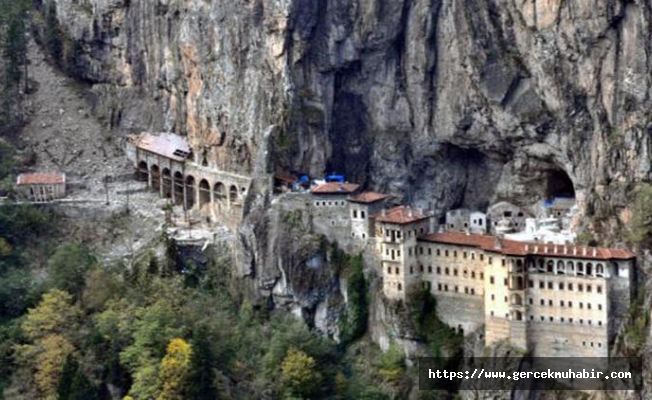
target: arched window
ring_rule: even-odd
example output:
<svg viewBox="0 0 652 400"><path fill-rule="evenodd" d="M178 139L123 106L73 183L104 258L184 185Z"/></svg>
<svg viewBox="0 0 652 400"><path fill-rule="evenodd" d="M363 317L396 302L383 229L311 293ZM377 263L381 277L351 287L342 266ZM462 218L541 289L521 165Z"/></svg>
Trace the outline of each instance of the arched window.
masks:
<svg viewBox="0 0 652 400"><path fill-rule="evenodd" d="M582 262L577 262L577 275L584 275L584 266Z"/></svg>
<svg viewBox="0 0 652 400"><path fill-rule="evenodd" d="M232 185L229 190L229 200L232 204L233 203L237 201L238 193L237 187L234 185Z"/></svg>
<svg viewBox="0 0 652 400"><path fill-rule="evenodd" d="M203 179L200 181L199 188L199 204L200 208L206 204L210 203L210 186L207 180Z"/></svg>
<svg viewBox="0 0 652 400"><path fill-rule="evenodd" d="M164 168L162 172L162 176L163 194L164 197L168 198L172 197L172 182L171 173L170 169L166 168Z"/></svg>
<svg viewBox="0 0 652 400"><path fill-rule="evenodd" d="M564 262L560 260L560 261L557 262L557 274L565 274L565 266Z"/></svg>
<svg viewBox="0 0 652 400"><path fill-rule="evenodd" d="M147 182L149 177L148 171L149 171L147 163L145 161L141 161L138 165L137 178L140 181Z"/></svg>
<svg viewBox="0 0 652 400"><path fill-rule="evenodd" d="M546 272L551 273L553 273L554 266L554 262L551 260L550 259L547 263L546 268Z"/></svg>
<svg viewBox="0 0 652 400"><path fill-rule="evenodd" d="M572 261L568 261L567 264L567 273L571 275L574 275L575 273L575 267L573 262Z"/></svg>
<svg viewBox="0 0 652 400"><path fill-rule="evenodd" d="M156 165L152 165L150 170L151 178L151 185L153 190L157 192L160 190L160 171L158 166Z"/></svg>
<svg viewBox="0 0 652 400"><path fill-rule="evenodd" d="M593 267L592 263L587 263L586 266L586 275L588 276L592 275L593 271Z"/></svg>
<svg viewBox="0 0 652 400"><path fill-rule="evenodd" d="M213 192L214 200L217 202L221 202L225 200L226 200L226 190L225 186L222 182L218 182L214 185ZM316 205L319 206L319 202L316 202Z"/></svg>
<svg viewBox="0 0 652 400"><path fill-rule="evenodd" d="M603 264L599 263L596 266L596 276L599 277L604 277L604 268Z"/></svg>
<svg viewBox="0 0 652 400"><path fill-rule="evenodd" d="M183 175L178 170L174 175L174 192L175 202L178 206L179 205L183 204L184 194L184 186Z"/></svg>
<svg viewBox="0 0 652 400"><path fill-rule="evenodd" d="M189 210L193 208L195 204L196 200L195 195L195 180L193 176L189 175L185 178L185 183L186 201L185 208Z"/></svg>

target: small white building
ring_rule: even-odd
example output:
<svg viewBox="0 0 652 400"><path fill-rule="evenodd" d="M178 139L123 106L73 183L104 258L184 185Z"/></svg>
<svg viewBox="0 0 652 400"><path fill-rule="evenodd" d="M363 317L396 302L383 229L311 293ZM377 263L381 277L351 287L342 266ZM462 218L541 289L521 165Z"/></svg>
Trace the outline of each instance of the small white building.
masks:
<svg viewBox="0 0 652 400"><path fill-rule="evenodd" d="M526 226L525 230L517 233L508 233L504 235L506 239L522 242L542 243L547 244L564 245L573 244L576 239L576 235L570 231L562 229L559 220L554 217L536 219L532 218L526 219Z"/></svg>
<svg viewBox="0 0 652 400"><path fill-rule="evenodd" d="M371 191L369 191L354 195L349 197L349 204L351 223L351 235L354 240L366 243L369 238L374 236L374 219L372 216L378 213L383 209L385 201L389 196L385 194Z"/></svg>
<svg viewBox="0 0 652 400"><path fill-rule="evenodd" d="M446 213L446 230L459 231L468 231L472 233L486 233L487 229L487 218L486 214L479 211L472 211L468 209L454 209L456 210L451 210Z"/></svg>
<svg viewBox="0 0 652 400"><path fill-rule="evenodd" d="M27 173L25 174L20 174L17 179L17 192L20 197L29 201L38 202L48 202L60 198L65 197L66 189L66 177L64 173Z"/></svg>

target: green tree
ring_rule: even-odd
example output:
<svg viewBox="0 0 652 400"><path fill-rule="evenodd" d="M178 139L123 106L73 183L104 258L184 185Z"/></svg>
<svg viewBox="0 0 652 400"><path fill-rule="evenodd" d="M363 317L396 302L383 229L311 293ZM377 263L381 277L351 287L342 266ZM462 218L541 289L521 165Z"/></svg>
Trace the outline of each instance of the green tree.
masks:
<svg viewBox="0 0 652 400"><path fill-rule="evenodd" d="M53 287L67 291L72 294L75 298L80 298L85 285L86 273L97 264L97 260L84 245L73 243L67 243L57 248L48 261L48 273L49 281Z"/></svg>
<svg viewBox="0 0 652 400"><path fill-rule="evenodd" d="M71 295L64 291L54 289L44 294L40 303L36 308L28 310L28 315L22 324L22 328L28 339L36 340L52 334L66 334L77 331L81 314L79 308L73 304Z"/></svg>
<svg viewBox="0 0 652 400"><path fill-rule="evenodd" d="M212 400L217 398L217 392L214 385L215 375L214 370L216 362L211 345L205 330L200 328L197 332L192 342L193 354L187 380L186 398L190 400Z"/></svg>
<svg viewBox="0 0 652 400"><path fill-rule="evenodd" d="M63 367L57 388L57 400L92 400L99 399L99 394L97 389L87 377L73 355L69 354Z"/></svg>
<svg viewBox="0 0 652 400"><path fill-rule="evenodd" d="M56 1L50 0L47 5L45 16L45 41L50 54L55 63L60 64L63 52L63 46L62 35L57 13Z"/></svg>
<svg viewBox="0 0 652 400"><path fill-rule="evenodd" d="M318 371L316 371L316 364L314 359L302 351L294 347L290 347L281 365L282 375L282 380L292 393L302 396L310 396L320 384L321 377Z"/></svg>
<svg viewBox="0 0 652 400"><path fill-rule="evenodd" d="M649 245L652 240L652 185L648 184L645 184L636 191L632 214L632 230L630 240L637 245L645 246Z"/></svg>
<svg viewBox="0 0 652 400"><path fill-rule="evenodd" d="M344 314L340 320L341 344L346 345L359 338L366 332L368 319L368 310L367 285L363 271L363 264L362 255L353 257L349 257L349 272L347 287L347 293L348 303Z"/></svg>

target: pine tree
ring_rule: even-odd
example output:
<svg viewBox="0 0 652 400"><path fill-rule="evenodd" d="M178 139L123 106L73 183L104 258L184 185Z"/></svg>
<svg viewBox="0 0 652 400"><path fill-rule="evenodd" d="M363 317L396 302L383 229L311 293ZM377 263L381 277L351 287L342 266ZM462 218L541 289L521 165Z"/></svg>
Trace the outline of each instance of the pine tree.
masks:
<svg viewBox="0 0 652 400"><path fill-rule="evenodd" d="M212 400L217 398L217 391L213 384L215 377L214 369L216 363L209 339L204 329L200 329L196 334L192 344L194 350L193 352L189 374L187 380L187 386L185 394L185 398L189 400Z"/></svg>
<svg viewBox="0 0 652 400"><path fill-rule="evenodd" d="M62 58L63 48L63 44L61 38L61 32L57 15L56 2L51 0L46 11L45 22L46 26L45 28L46 44L51 56L56 63L60 63Z"/></svg>
<svg viewBox="0 0 652 400"><path fill-rule="evenodd" d="M57 396L58 400L70 400L72 382L77 372L78 368L78 363L70 353L66 358L61 375L58 383L57 390Z"/></svg>

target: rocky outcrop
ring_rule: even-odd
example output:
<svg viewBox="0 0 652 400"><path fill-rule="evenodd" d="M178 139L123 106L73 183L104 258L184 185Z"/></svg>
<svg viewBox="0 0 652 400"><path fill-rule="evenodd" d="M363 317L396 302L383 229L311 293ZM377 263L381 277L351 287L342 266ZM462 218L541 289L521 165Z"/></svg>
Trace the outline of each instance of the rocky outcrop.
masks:
<svg viewBox="0 0 652 400"><path fill-rule="evenodd" d="M514 1L372 0L341 1L335 0L236 1L172 0L55 0L63 28L82 47L83 78L94 84L96 110L113 127L125 131L145 129L186 132L193 143L218 159L225 168L249 173L256 169L257 155L269 126L277 126L275 167L321 174L326 171L344 172L352 179L440 211L455 205L482 206L497 198L528 204L542 195L560 173L569 176L585 212L616 216L627 206L632 183L650 180L650 139L651 5L644 1L604 1L566 2L559 0Z"/></svg>

